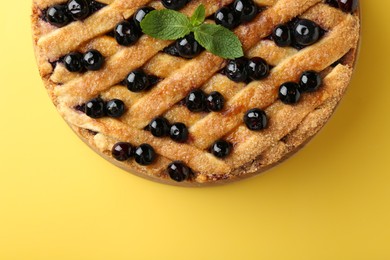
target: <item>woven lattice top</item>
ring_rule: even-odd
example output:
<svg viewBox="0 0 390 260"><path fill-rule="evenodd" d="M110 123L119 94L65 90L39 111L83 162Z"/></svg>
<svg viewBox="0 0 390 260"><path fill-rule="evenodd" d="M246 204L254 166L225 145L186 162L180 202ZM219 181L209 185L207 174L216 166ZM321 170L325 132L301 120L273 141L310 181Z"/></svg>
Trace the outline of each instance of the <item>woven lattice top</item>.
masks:
<svg viewBox="0 0 390 260"><path fill-rule="evenodd" d="M292 152L318 131L327 120L337 104L350 80L359 36L359 15L346 13L319 0L254 0L263 9L253 21L238 26L234 31L242 43L246 58L262 57L272 68L267 78L247 83L237 83L220 73L227 61L206 51L191 60L173 56L162 51L173 42L155 39L144 34L133 46L122 46L109 34L118 23L131 17L137 9L143 6L151 6L158 10L164 8L160 2L150 2L146 0L100 0L105 6L82 21L74 21L59 29L41 18L45 9L64 0L34 0L33 11L33 25L35 49L41 75L54 103L65 120L96 150L110 158L113 145L118 142L129 142L135 146L146 143L151 145L158 156L151 165L141 166L133 160L118 163L122 167L149 177L165 180L169 179L166 172L167 165L173 161L180 160L193 170L193 174L188 183L202 183L251 175L276 163ZM317 43L302 49L287 47L278 47L269 36L277 25L287 23L296 18L303 18L313 21L326 32ZM300 101L294 105L285 104L278 99L278 87L285 82L297 81L302 73L309 70L319 71L324 83L317 92L303 94ZM206 93L217 91L222 94L225 100L224 110L217 112L191 113L181 102L190 91L199 88ZM59 60L67 54L74 51L84 52L96 48L105 58L105 64L100 70L77 73L69 72ZM127 110L121 118L105 118L94 119L79 111L77 107L96 97L106 100L119 99L125 103ZM170 122L182 122L188 127L189 139L184 143L178 143L168 138L157 138L144 128L157 116L163 116ZM159 78L159 82L149 90L137 93L131 92L121 83L132 70L140 69ZM259 108L265 111L269 120L267 128L261 131L251 131L244 125L243 116L250 108ZM206 7L206 15L210 16L223 6L231 4L233 0L191 0L180 12L190 16L201 2ZM220 138L234 145L230 154L225 158L218 158L209 152L209 147Z"/></svg>

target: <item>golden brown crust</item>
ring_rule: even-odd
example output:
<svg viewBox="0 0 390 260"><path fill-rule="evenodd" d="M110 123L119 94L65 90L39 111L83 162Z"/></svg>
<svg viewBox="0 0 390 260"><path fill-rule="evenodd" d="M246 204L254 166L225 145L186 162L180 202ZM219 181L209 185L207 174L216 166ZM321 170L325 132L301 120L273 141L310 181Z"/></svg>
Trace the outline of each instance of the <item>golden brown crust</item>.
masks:
<svg viewBox="0 0 390 260"><path fill-rule="evenodd" d="M33 40L39 70L49 94L60 113L79 136L97 152L115 164L142 177L173 184L164 171L172 160L182 160L197 173L192 180L178 184L184 186L197 186L225 182L255 175L280 162L299 149L319 131L332 114L350 81L356 55L360 24L358 15L346 14L317 0L255 0L257 4L269 7L252 22L238 27L234 32L239 36L248 57L260 56L274 67L269 77L262 81L255 81L247 85L233 82L217 72L224 66L225 60L206 52L191 60L186 60L159 52L171 43L144 36L132 47L121 47L112 38L104 35L123 19L131 16L138 7L146 5L161 9L161 3L142 0L101 0L108 5L82 22L74 22L67 26L57 29L40 19L42 10L63 0L34 0L32 18ZM298 16L315 21L328 32L318 43L299 51L292 48L281 48L265 38L277 24L287 22ZM285 105L277 100L277 87L284 82L294 80L305 70L323 71L324 81L323 87L315 93L304 95L299 104L292 106ZM100 71L81 74L68 72L60 62L55 68L50 64L72 50L85 51L92 48L98 49L107 59L105 66ZM98 95L106 99L121 98L130 110L119 120L107 118L94 120L77 111L73 108ZM226 108L220 113L191 113L178 103L193 88L202 88L205 92L220 91L227 101ZM112 159L110 152L112 145L119 141L129 141L135 145L150 143L159 155L157 161L149 166L141 166L132 161L121 163ZM163 115L171 121L183 122L190 127L190 143L179 144L167 139L157 139L143 129L153 117ZM149 73L164 79L147 93L131 93L118 84L131 70L141 67ZM254 107L265 109L270 119L269 127L263 132L252 132L242 125L243 112ZM227 159L218 159L206 151L212 142L222 137L234 143L233 153ZM188 15L201 3L205 4L208 16L222 6L229 4L233 0L192 0L182 11ZM329 66L343 57L342 62L334 68Z"/></svg>

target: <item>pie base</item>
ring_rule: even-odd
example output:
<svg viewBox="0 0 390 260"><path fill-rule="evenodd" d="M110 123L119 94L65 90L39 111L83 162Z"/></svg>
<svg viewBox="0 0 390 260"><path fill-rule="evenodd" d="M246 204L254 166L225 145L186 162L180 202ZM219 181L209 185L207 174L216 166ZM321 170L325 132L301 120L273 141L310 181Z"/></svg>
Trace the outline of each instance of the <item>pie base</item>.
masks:
<svg viewBox="0 0 390 260"><path fill-rule="evenodd" d="M342 59L342 64L335 67L346 74L340 76L337 81L339 86L337 89L338 92L319 106L315 107L313 111L307 114L297 126L280 140L272 144L269 148L253 159L233 169L227 173L219 174L207 173L198 175L193 180L179 183L175 182L168 178L166 173L163 171L153 173L146 167L140 166L134 163L130 164L119 162L112 158L108 149L102 149L102 144L107 140L98 141L100 136L92 131L72 123L68 120L66 120L70 126L84 142L105 159L121 168L138 176L151 180L167 184L181 186L195 186L199 187L222 184L250 177L255 176L271 168L287 159L303 147L314 137L330 118L342 97L350 81L352 72L355 65L356 58L358 51L358 42ZM45 30L36 23L39 19L40 10L34 5L32 18L33 24L33 39L36 56L41 75L50 96L56 106L64 117L66 116L60 107L55 90L57 86L50 79L51 64L47 62L46 58L38 44L39 39ZM52 1L48 0L40 0L40 2L47 2L47 6ZM248 153L250 153L251 146L249 144L248 149ZM359 10L355 15L360 18ZM324 71L325 75L331 70L328 71ZM247 44L244 40L243 45ZM245 154L245 150L241 153Z"/></svg>

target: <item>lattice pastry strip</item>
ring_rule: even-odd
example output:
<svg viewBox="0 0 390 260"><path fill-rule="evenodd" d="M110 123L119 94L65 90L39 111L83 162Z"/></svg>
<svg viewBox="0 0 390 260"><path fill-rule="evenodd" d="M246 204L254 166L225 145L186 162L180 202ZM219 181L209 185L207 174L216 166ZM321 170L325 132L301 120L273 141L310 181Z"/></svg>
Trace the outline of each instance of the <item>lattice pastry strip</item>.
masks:
<svg viewBox="0 0 390 260"><path fill-rule="evenodd" d="M269 65L275 66L282 62L282 61L295 54L299 51L291 47L284 47L284 48L276 46L274 42L270 40L261 40L261 41L248 51L246 54L248 58L256 57L260 57L266 60Z"/></svg>

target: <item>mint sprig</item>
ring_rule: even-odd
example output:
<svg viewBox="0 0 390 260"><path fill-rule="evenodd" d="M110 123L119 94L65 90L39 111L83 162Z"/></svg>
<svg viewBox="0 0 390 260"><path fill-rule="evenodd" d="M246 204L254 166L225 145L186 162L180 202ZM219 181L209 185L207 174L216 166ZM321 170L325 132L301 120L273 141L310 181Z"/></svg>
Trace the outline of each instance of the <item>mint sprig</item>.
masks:
<svg viewBox="0 0 390 260"><path fill-rule="evenodd" d="M205 24L204 22L206 17L205 12L205 7L201 3L190 18L181 13L180 12L166 9L160 10L155 10L146 15L141 24L142 31L146 34L154 38L165 40L176 40L185 36L193 31L196 41L208 51L216 55L226 59L234 59L243 56L243 52L242 45L237 36L233 32L222 26L214 24Z"/></svg>
<svg viewBox="0 0 390 260"><path fill-rule="evenodd" d="M151 12L145 16L141 23L141 27L143 32L155 38L165 40L175 40L184 36L190 33L191 23L187 16L181 13L171 10L166 9L162 10L155 10Z"/></svg>

